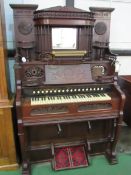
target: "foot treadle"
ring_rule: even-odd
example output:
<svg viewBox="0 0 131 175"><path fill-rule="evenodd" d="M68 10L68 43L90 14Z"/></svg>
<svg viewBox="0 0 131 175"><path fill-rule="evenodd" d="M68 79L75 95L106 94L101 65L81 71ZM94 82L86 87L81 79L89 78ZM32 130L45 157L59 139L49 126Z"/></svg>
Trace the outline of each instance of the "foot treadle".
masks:
<svg viewBox="0 0 131 175"><path fill-rule="evenodd" d="M55 148L54 153L54 169L57 170L68 169L80 167L84 167L89 165L87 157L87 153L86 155L84 145L81 145L77 146L68 146L59 148Z"/></svg>

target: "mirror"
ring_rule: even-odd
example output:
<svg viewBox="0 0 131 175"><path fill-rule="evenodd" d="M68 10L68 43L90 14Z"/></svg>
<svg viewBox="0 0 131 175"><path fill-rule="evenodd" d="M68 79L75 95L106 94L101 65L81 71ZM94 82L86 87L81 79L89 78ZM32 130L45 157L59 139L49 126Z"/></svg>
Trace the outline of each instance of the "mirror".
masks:
<svg viewBox="0 0 131 175"><path fill-rule="evenodd" d="M76 49L77 33L77 29L75 28L52 28L52 49Z"/></svg>

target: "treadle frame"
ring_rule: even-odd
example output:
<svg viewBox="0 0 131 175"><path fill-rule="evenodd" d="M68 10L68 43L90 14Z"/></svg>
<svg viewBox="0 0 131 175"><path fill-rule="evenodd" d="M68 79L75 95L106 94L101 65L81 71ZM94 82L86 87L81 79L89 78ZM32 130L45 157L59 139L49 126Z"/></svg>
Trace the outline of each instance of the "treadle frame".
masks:
<svg viewBox="0 0 131 175"><path fill-rule="evenodd" d="M57 170L70 169L74 168L85 167L89 165L89 163L87 155L85 151L84 145L79 145L75 146L68 146L56 148L54 150L55 154L54 152L54 160L53 158L52 163L53 169L57 171ZM74 157L73 159L73 149L75 150L76 154L79 154L80 153L83 158L82 160L77 160L77 157ZM65 161L61 159L64 159L64 154L66 159L67 157L68 161L68 165L66 164L65 166L65 163L67 163L67 161L63 164L61 166L62 161ZM61 154L62 151L63 153L62 158L60 154ZM80 161L82 162L79 162Z"/></svg>
<svg viewBox="0 0 131 175"><path fill-rule="evenodd" d="M45 151L44 150L48 152L50 156L48 159L44 159L38 162L45 161L51 161L52 163L52 167L54 168L54 152L55 147L58 148L64 146L72 146L81 145L85 145L85 151L89 165L90 165L89 158L91 156L98 155L96 154L101 154L105 155L105 156L110 164L116 164L117 162L117 160L115 152L116 141L115 137L118 136L114 134L118 132L116 132L118 128L116 126L115 129L112 134L111 136L109 131L109 137L107 138L105 138L96 140L91 140L87 139L85 142L84 140L78 141L78 140L74 142L61 143L53 144L53 143L43 146L45 145L37 146L25 147L24 149L28 150L31 153L35 152L34 151L38 152L41 150ZM24 166L22 167L23 175L27 175L31 174L31 166L32 162L29 156L25 155L25 156L29 157L28 158L28 162L23 162ZM120 119L115 117L113 118L115 119L104 119L107 120L109 126L109 122L112 130L112 122L114 123L113 125L115 125L116 121ZM103 148L103 144L105 148L100 151L100 147L102 146ZM94 148L98 150L94 152L93 150ZM88 133L89 131L90 133L93 132L89 129ZM26 128L30 127L31 126L26 126ZM20 136L20 137L23 141L22 136ZM27 135L27 133L24 134ZM27 158L25 159L26 161L27 159ZM101 121L100 118L99 120ZM37 161L35 161L36 162L37 164ZM24 137L25 139L25 136Z"/></svg>

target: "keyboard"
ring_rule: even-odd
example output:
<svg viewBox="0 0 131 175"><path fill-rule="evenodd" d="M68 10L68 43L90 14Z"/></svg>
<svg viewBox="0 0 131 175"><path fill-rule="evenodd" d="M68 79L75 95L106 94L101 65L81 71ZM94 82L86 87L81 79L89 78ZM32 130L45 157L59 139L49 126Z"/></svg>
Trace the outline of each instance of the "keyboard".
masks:
<svg viewBox="0 0 131 175"><path fill-rule="evenodd" d="M34 105L39 105L54 104L70 103L88 102L102 101L106 101L111 100L111 97L106 93L94 93L92 94L82 94L62 95L52 96L36 97L32 97L31 99L31 103L32 107Z"/></svg>

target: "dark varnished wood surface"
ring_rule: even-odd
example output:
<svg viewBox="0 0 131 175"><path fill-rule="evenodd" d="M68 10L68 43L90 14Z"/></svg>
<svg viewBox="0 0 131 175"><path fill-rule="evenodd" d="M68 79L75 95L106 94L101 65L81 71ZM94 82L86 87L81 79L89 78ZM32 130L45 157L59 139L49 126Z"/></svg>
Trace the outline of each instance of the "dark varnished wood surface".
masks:
<svg viewBox="0 0 131 175"><path fill-rule="evenodd" d="M131 83L131 75L124 75L119 77L120 79L128 82Z"/></svg>
<svg viewBox="0 0 131 175"><path fill-rule="evenodd" d="M121 88L124 92L126 96L126 99L123 111L124 113L124 120L128 125L129 126L131 127L131 75L123 75L125 76L120 76L119 79L119 83Z"/></svg>

